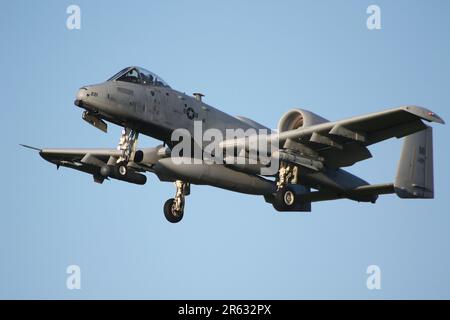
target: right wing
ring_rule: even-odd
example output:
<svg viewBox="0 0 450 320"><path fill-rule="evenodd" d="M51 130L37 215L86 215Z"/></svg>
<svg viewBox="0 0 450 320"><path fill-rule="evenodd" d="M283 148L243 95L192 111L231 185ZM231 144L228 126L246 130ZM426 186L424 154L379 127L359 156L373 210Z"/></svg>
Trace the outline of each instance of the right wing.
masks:
<svg viewBox="0 0 450 320"><path fill-rule="evenodd" d="M145 148L138 151L141 152L139 161L129 161L127 165L128 170L126 176L120 176L117 172L117 161L122 154L121 150L113 149L101 149L94 148L90 149L72 148L47 148L41 149L23 145L22 146L39 151L40 156L51 163L55 164L58 168L61 166L66 167L90 174L92 174L95 182L102 183L104 179L111 178L117 179L133 183L144 184L146 180L144 175L137 172L152 172L152 165L159 159L166 156L165 152L160 152L165 148L160 146L155 148Z"/></svg>

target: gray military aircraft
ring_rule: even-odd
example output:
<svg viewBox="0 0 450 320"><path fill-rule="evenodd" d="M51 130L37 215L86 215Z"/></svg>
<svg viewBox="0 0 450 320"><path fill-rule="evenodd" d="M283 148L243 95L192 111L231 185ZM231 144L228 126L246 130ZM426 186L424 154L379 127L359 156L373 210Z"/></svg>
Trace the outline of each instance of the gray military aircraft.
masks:
<svg viewBox="0 0 450 320"><path fill-rule="evenodd" d="M208 185L237 192L263 196L277 211L293 211L310 212L312 202L345 198L360 202L376 202L378 195L395 193L401 198L434 198L432 131L423 121L445 123L438 115L424 108L415 106L405 106L336 121L329 121L307 110L293 109L283 115L278 124L278 130L274 131L248 118L231 116L210 106L202 101L203 94L195 93L191 96L173 89L159 76L140 67L127 67L103 83L80 87L74 104L83 109L82 118L95 127L107 133L107 122L124 127L118 147L114 149L83 149L51 148L37 149L42 157L53 164L78 170L92 175L95 182L100 183L110 178L142 185L146 183L145 171L155 173L161 181L175 182L176 194L164 204L164 214L169 222L179 222L183 216L186 196L190 194L190 184ZM258 130L257 134L220 141L218 145L221 149L233 150L234 155L249 160L252 149L250 141L254 141L258 145L276 142L276 149L263 149L269 160L246 163L226 160L222 163L188 162L179 160L197 159L195 153L173 154L180 140L174 141L172 134L181 128L194 136L196 122L202 125L203 130L215 129L224 134L227 129ZM372 157L368 146L393 137L405 137L394 183L371 184L341 168ZM161 140L164 144L151 148L137 148L138 134L142 134ZM276 164L276 170L260 170ZM200 149L206 151L205 144L201 142Z"/></svg>

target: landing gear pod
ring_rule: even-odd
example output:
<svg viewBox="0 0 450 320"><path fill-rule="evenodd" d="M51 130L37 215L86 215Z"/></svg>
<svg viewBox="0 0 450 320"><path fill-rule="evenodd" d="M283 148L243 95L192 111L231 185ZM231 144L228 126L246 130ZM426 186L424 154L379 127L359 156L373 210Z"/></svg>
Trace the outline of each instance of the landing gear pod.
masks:
<svg viewBox="0 0 450 320"><path fill-rule="evenodd" d="M144 185L148 178L144 175L136 172L132 169L128 168L125 164L120 164L115 166L107 165L103 166L100 170L100 174L105 177L109 177L115 179L131 183L140 185Z"/></svg>

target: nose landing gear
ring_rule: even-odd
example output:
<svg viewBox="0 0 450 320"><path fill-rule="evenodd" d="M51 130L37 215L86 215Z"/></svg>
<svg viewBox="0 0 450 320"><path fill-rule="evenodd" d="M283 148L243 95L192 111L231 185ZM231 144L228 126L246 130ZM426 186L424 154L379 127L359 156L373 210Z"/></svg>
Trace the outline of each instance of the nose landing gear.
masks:
<svg viewBox="0 0 450 320"><path fill-rule="evenodd" d="M185 202L185 197L190 194L190 184L186 182L180 180L175 181L176 191L175 198L171 198L166 201L164 205L164 214L167 220L172 223L177 223L183 218Z"/></svg>
<svg viewBox="0 0 450 320"><path fill-rule="evenodd" d="M134 157L138 140L139 133L129 128L123 128L117 150L121 151L121 155L116 162L116 168L118 175L125 176L128 174L128 162ZM184 213L185 197L190 194L190 183L179 180L175 180L176 191L175 198L171 198L166 201L163 207L165 218L172 223L176 223L182 220Z"/></svg>

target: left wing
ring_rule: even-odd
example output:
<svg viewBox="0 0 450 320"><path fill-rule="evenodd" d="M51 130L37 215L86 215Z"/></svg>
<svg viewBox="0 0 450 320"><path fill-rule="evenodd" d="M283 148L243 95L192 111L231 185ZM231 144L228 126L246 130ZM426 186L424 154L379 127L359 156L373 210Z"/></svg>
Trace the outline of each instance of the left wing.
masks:
<svg viewBox="0 0 450 320"><path fill-rule="evenodd" d="M248 145L261 145L261 143L278 141L280 148L289 140L307 147L320 156L329 167L343 167L351 165L358 161L364 160L372 157L366 146L394 137L400 138L427 128L422 120L444 124L444 122L438 115L427 109L415 106L403 106L387 110L354 117L338 121L328 122L269 135L264 137L254 136L243 139L225 140L220 145L224 148L235 147L248 149ZM259 140L255 143L254 139Z"/></svg>

